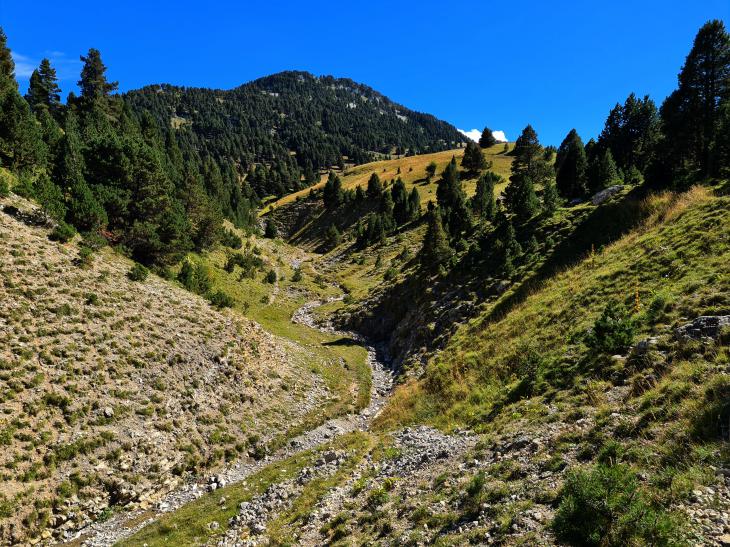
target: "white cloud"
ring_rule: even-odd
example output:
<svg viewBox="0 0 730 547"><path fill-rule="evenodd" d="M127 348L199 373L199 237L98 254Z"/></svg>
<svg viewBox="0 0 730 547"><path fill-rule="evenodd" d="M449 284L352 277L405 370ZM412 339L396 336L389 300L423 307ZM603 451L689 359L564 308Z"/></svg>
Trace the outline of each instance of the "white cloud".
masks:
<svg viewBox="0 0 730 547"><path fill-rule="evenodd" d="M459 129L457 130L473 141L478 142L482 132L477 129L473 129L469 131ZM508 140L504 132L505 131L492 131L492 134L498 142L507 142Z"/></svg>
<svg viewBox="0 0 730 547"><path fill-rule="evenodd" d="M81 68L81 60L67 57L65 53L60 51L46 51L44 56L50 60L52 66L56 69L59 80L62 81L74 80L77 78ZM16 77L22 79L29 78L40 63L41 57L33 57L21 54L16 52L12 52L12 56L15 63L15 73Z"/></svg>
<svg viewBox="0 0 730 547"><path fill-rule="evenodd" d="M36 64L33 63L31 59L25 56L15 52L12 52L12 56L15 63L15 73L17 77L25 78L31 76L33 71L36 67Z"/></svg>

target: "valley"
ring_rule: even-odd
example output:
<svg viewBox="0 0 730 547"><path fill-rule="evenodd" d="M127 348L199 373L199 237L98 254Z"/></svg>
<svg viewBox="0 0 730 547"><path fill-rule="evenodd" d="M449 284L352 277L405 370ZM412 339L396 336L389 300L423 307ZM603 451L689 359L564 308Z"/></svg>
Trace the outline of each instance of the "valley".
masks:
<svg viewBox="0 0 730 547"><path fill-rule="evenodd" d="M710 19L699 29L672 91L661 104L632 92L610 109L602 130L585 143L574 128L555 146L528 123L511 142L499 142L504 130L463 131L429 114L407 108L362 83L300 71L277 72L228 89L156 84L119 92L96 48L81 57L79 89L61 103L58 76L47 58L32 73L0 28L0 545L91 547L357 545L660 547L730 546L730 37L721 19ZM19 79L29 71L28 93L20 95Z"/></svg>

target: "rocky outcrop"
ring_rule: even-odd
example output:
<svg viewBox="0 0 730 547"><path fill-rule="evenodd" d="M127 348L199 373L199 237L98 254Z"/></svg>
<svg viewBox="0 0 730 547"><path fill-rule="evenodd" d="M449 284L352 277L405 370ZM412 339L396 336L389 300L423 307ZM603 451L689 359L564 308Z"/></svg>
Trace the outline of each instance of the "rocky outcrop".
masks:
<svg viewBox="0 0 730 547"><path fill-rule="evenodd" d="M694 339L698 340L705 338L716 339L720 337L723 329L730 326L730 315L723 315L721 316L701 316L696 318L692 321L683 325L676 329L675 334L679 340Z"/></svg>

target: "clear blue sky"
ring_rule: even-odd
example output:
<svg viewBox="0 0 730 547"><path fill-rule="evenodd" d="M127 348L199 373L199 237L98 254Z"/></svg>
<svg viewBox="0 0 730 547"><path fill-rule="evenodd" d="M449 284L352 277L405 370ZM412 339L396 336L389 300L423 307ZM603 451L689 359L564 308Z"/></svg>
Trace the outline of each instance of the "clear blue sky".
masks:
<svg viewBox="0 0 730 547"><path fill-rule="evenodd" d="M488 125L514 139L525 124L532 123L544 143L555 144L574 126L586 140L599 132L610 108L630 93L649 94L659 103L675 87L677 74L699 27L711 17L730 22L730 0L633 0L566 2L473 1L459 2L421 0L325 2L321 1L148 1L85 2L27 2L0 0L0 22L17 57L19 78L24 89L29 71L43 56L50 56L60 73L64 95L75 86L80 66L77 58L91 47L100 49L111 79L118 80L122 91L161 81L182 85L230 88L264 75L291 68L351 78L371 86L408 107L433 114L467 130Z"/></svg>

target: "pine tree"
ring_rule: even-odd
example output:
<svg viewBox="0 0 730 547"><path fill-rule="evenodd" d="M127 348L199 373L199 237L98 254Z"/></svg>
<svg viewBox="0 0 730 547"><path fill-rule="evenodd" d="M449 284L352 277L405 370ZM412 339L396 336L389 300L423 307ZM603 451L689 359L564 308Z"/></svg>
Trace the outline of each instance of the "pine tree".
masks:
<svg viewBox="0 0 730 547"><path fill-rule="evenodd" d="M556 211L559 204L559 194L555 182L549 181L544 185L543 192L543 209L546 215L551 216Z"/></svg>
<svg viewBox="0 0 730 547"><path fill-rule="evenodd" d="M15 82L15 72L14 74L15 66L11 52L7 44L7 38L1 26L0 28L0 79L6 79L9 81ZM14 83L14 84L17 89L17 83Z"/></svg>
<svg viewBox="0 0 730 547"><path fill-rule="evenodd" d="M488 127L485 127L482 132L481 136L478 143L481 148L488 148L498 143L492 132Z"/></svg>
<svg viewBox="0 0 730 547"><path fill-rule="evenodd" d="M474 172L480 171L486 167L486 161L478 144L470 141L467 144L461 164L467 171Z"/></svg>
<svg viewBox="0 0 730 547"><path fill-rule="evenodd" d="M427 166L426 168L427 180L430 180L435 175L437 168L437 164L433 161L431 161Z"/></svg>
<svg viewBox="0 0 730 547"><path fill-rule="evenodd" d="M584 196L586 192L587 182L587 170L588 164L584 146L582 141L576 130L572 129L565 138L558 149L556 157L556 177L557 189L561 196L567 199L571 199Z"/></svg>
<svg viewBox="0 0 730 547"><path fill-rule="evenodd" d="M428 225L419 258L422 265L427 269L433 271L437 270L439 266L449 259L452 253L447 240L446 234L443 228L440 214L438 210L434 208L429 211L428 218Z"/></svg>
<svg viewBox="0 0 730 547"><path fill-rule="evenodd" d="M501 177L490 171L488 171L481 176L477 182L475 194L472 198L471 203L472 209L476 215L489 220L493 220L496 206L494 192L495 184Z"/></svg>
<svg viewBox="0 0 730 547"><path fill-rule="evenodd" d="M470 213L466 201L466 195L462 187L455 158L453 156L451 161L446 167L438 184L436 195L442 218L451 236L455 238L461 235L462 232L469 229L471 225Z"/></svg>
<svg viewBox="0 0 730 547"><path fill-rule="evenodd" d="M73 113L69 113L66 120L65 131L60 159L59 178L67 196L68 221L81 230L88 231L97 230L105 224L107 220L106 214L104 210L96 199L83 176L84 168L84 161L81 142L76 117Z"/></svg>
<svg viewBox="0 0 730 547"><path fill-rule="evenodd" d="M337 209L343 202L343 197L342 184L340 178L332 171L331 171L325 184L323 191L323 198L325 207L330 210Z"/></svg>
<svg viewBox="0 0 730 547"><path fill-rule="evenodd" d="M325 236L328 245L331 249L336 247L341 241L341 235L339 231L335 225L331 224L327 230Z"/></svg>
<svg viewBox="0 0 730 547"><path fill-rule="evenodd" d="M37 112L40 109L45 108L54 116L58 116L61 110L60 93L60 89L55 69L51 65L49 60L45 58L41 62L39 68L33 71L30 79L30 83L28 91L25 97L32 109Z"/></svg>
<svg viewBox="0 0 730 547"><path fill-rule="evenodd" d="M413 187L410 193L408 198L409 220L417 220L421 215L421 200L420 195L417 188Z"/></svg>
<svg viewBox="0 0 730 547"><path fill-rule="evenodd" d="M589 188L592 194L620 181L617 168L610 149L594 154L594 155L589 167L588 173L589 177Z"/></svg>
<svg viewBox="0 0 730 547"><path fill-rule="evenodd" d="M370 177L368 181L367 190L367 195L369 199L375 200L380 199L383 192L383 187L381 183L380 179L376 173L373 173Z"/></svg>
<svg viewBox="0 0 730 547"><path fill-rule="evenodd" d="M655 103L647 95L641 100L632 92L623 104L617 104L610 112L598 140L598 145L603 149L610 149L618 167L624 171L628 171L633 166L643 174L650 160L660 136L660 121Z"/></svg>
<svg viewBox="0 0 730 547"><path fill-rule="evenodd" d="M118 82L109 82L106 77L106 73L107 67L103 64L99 50L91 48L86 56L81 56L80 59L84 64L81 73L81 77L78 83L81 93L81 98L84 104L88 105L108 98L110 94L118 88Z"/></svg>
<svg viewBox="0 0 730 547"><path fill-rule="evenodd" d="M678 77L678 87L664 102L660 111L665 138L659 156L652 166L652 178L654 182L666 184L669 179L684 179L689 183L697 176L705 177L718 174L719 167L715 153L720 127L719 122L723 106L730 100L730 36L721 20L713 20L705 24L699 31Z"/></svg>
<svg viewBox="0 0 730 547"><path fill-rule="evenodd" d="M536 133L532 127L528 125L517 140L513 151L515 158L512 165L512 174L510 178L510 182L505 191L505 203L509 210L520 220L527 220L537 212L539 204L535 191L535 184L544 182L548 178L549 172L552 168L547 164L542 155L542 150Z"/></svg>

